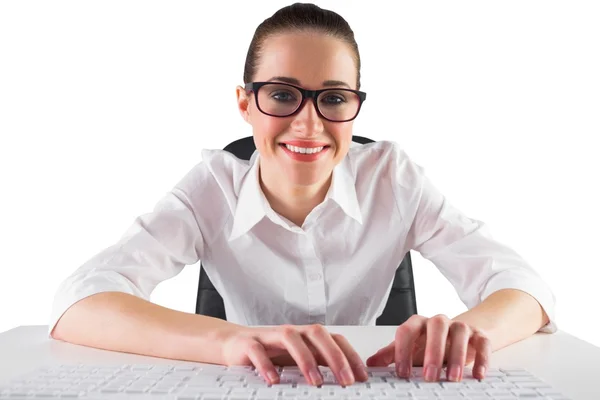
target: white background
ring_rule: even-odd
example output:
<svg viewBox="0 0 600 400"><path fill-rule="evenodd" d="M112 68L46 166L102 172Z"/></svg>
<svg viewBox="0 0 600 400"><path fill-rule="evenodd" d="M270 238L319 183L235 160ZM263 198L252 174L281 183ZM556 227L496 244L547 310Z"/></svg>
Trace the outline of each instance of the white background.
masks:
<svg viewBox="0 0 600 400"><path fill-rule="evenodd" d="M121 1L5 1L0 3L0 256L0 332L24 324L47 324L54 292L60 281L94 254L115 242L138 215L151 211L156 201L199 161L202 148L219 148L252 132L236 110L235 86L241 83L246 52L256 26L288 1L192 2ZM598 314L600 167L596 146L600 132L600 8L595 1L439 1L391 3L383 7L372 1L317 1L341 14L353 26L363 61L362 84L369 96L355 124L355 134L398 142L425 170L451 203L471 217L486 221L495 238L512 246L538 271L556 294L558 327L600 347ZM413 256L419 313L430 317L441 312L451 317L466 310L452 287L430 262L417 255ZM189 312L194 311L198 269L196 264L157 288L151 299L162 305Z"/></svg>

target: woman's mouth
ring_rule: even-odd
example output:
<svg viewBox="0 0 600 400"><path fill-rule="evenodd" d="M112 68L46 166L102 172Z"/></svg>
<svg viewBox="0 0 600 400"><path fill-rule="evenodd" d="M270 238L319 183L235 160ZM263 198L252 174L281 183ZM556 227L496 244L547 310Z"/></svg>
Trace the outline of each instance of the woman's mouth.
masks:
<svg viewBox="0 0 600 400"><path fill-rule="evenodd" d="M295 146L288 144L284 143L280 143L280 146L289 157L297 161L314 161L318 159L326 153L331 146L326 145L324 146L310 147L303 147Z"/></svg>

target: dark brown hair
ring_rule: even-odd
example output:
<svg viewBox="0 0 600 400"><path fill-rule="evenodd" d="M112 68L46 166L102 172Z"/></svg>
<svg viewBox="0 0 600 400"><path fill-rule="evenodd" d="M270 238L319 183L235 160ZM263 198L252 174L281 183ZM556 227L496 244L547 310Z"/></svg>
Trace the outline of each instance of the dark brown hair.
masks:
<svg viewBox="0 0 600 400"><path fill-rule="evenodd" d="M323 9L313 4L305 3L296 3L279 10L269 18L263 21L257 28L250 44L245 63L243 79L245 84L253 81L264 41L269 36L282 33L310 31L323 33L342 40L350 46L354 54L357 70L357 90L360 89L360 57L357 43L354 37L354 33L345 19L335 12Z"/></svg>

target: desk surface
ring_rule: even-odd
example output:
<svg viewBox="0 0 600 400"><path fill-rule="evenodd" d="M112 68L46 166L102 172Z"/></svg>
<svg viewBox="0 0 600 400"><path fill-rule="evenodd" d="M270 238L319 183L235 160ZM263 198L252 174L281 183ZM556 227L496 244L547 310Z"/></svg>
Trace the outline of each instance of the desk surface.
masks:
<svg viewBox="0 0 600 400"><path fill-rule="evenodd" d="M562 331L552 334L538 334L493 353L491 360L491 367L520 367L528 370L574 400L587 399L600 400L600 385L597 381L600 368L600 348ZM130 354L113 352L75 345L51 339L47 335L47 326L22 326L0 334L0 381L5 381L37 367L41 363L47 364L90 363L172 363L174 361ZM394 339L395 327L347 326L328 326L329 331L342 334L348 339L364 360L380 348L390 343Z"/></svg>

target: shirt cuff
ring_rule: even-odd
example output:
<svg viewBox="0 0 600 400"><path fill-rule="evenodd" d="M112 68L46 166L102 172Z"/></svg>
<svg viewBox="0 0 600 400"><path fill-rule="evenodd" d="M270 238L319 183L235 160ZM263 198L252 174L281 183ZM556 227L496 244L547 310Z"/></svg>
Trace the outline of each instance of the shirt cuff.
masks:
<svg viewBox="0 0 600 400"><path fill-rule="evenodd" d="M524 292L536 299L549 318L549 322L536 332L549 333L556 333L558 329L555 318L555 306L556 300L554 295L547 285L539 278L533 279L526 277L519 276L517 281L513 275L510 279L501 278L499 276L489 281L481 295L481 302L494 292L504 289L516 289Z"/></svg>
<svg viewBox="0 0 600 400"><path fill-rule="evenodd" d="M54 328L64 313L73 305L81 300L95 294L105 292L119 292L131 294L141 298L145 298L139 289L138 289L125 278L119 275L118 277L113 273L108 272L101 275L90 276L86 275L79 275L71 276L60 285L54 299L50 317L48 324L48 337L52 338L51 334Z"/></svg>

